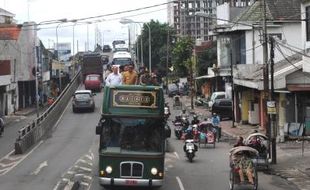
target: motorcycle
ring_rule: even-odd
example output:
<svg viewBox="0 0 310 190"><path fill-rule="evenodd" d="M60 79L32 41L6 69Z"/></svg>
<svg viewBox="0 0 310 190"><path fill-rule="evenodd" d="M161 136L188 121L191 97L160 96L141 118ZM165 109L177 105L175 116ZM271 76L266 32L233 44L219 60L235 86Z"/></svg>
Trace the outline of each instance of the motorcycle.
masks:
<svg viewBox="0 0 310 190"><path fill-rule="evenodd" d="M165 105L164 110L164 116L166 121L167 121L171 113L170 114L169 107L166 107Z"/></svg>
<svg viewBox="0 0 310 190"><path fill-rule="evenodd" d="M186 155L186 156L190 162L193 162L193 158L195 157L195 152L199 151L198 150L198 148L193 139L189 139L185 140L185 145L184 143L183 149Z"/></svg>
<svg viewBox="0 0 310 190"><path fill-rule="evenodd" d="M182 136L183 132L183 126L182 121L180 116L175 116L175 120L173 121L172 121L174 125L174 133L177 139L180 140Z"/></svg>
<svg viewBox="0 0 310 190"><path fill-rule="evenodd" d="M174 126L174 132L177 139L180 140L182 136L183 132L183 126L181 122L175 122L174 124L175 128Z"/></svg>

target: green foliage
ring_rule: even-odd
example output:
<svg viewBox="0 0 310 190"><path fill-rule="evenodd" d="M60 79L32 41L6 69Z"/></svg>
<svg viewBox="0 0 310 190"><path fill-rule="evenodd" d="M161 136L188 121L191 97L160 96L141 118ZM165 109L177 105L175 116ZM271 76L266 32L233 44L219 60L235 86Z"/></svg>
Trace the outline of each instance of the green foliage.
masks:
<svg viewBox="0 0 310 190"><path fill-rule="evenodd" d="M173 29L167 24L165 23L161 23L158 21L151 20L149 23L143 25L142 31L143 49L143 60L144 64L148 69L149 67L149 30L147 26L147 24L149 25L151 32L151 50L152 58L151 56L152 66L152 70L161 76L167 75L166 74L166 67L167 45L167 40L168 34L169 32L169 36L174 35ZM138 44L138 47L139 55L141 55L141 36L139 36L137 40ZM169 44L170 42L170 48L172 45L172 40L170 37Z"/></svg>
<svg viewBox="0 0 310 190"><path fill-rule="evenodd" d="M188 76L189 73L188 72L189 69L192 65L192 53L194 45L194 41L189 37L183 37L185 38L180 38L178 42L175 45L172 51L172 60L173 66L177 75L180 77L184 77Z"/></svg>
<svg viewBox="0 0 310 190"><path fill-rule="evenodd" d="M196 67L198 76L206 75L208 72L208 67L210 67L214 66L212 65L217 63L217 50L216 41L214 41L211 47L204 50L203 52L197 53L197 63Z"/></svg>

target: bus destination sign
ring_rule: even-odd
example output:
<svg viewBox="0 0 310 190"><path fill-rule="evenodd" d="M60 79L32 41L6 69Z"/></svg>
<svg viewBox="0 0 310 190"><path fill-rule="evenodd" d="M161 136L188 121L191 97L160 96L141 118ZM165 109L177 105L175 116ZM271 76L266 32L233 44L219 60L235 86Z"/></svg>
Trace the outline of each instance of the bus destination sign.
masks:
<svg viewBox="0 0 310 190"><path fill-rule="evenodd" d="M113 107L126 107L153 108L157 108L156 101L156 92L136 91L117 90L113 90Z"/></svg>

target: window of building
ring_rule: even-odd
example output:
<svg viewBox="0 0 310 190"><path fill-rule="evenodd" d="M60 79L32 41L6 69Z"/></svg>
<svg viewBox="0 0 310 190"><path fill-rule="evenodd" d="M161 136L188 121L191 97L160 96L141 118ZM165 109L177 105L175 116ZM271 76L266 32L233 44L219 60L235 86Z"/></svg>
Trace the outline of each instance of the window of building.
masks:
<svg viewBox="0 0 310 190"><path fill-rule="evenodd" d="M309 41L310 41L310 6L307 6L306 9L306 40Z"/></svg>

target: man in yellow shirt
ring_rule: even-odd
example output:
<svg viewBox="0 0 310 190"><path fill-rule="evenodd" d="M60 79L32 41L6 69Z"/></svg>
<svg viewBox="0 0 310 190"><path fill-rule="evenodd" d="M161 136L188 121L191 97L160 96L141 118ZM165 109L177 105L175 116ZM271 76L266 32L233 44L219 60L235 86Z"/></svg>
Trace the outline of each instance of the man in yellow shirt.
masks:
<svg viewBox="0 0 310 190"><path fill-rule="evenodd" d="M123 74L123 85L133 85L137 84L138 75L137 74L135 70L134 72L134 68L133 65L129 65L128 67L128 71L125 71Z"/></svg>

